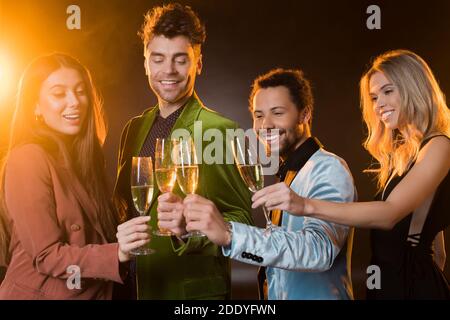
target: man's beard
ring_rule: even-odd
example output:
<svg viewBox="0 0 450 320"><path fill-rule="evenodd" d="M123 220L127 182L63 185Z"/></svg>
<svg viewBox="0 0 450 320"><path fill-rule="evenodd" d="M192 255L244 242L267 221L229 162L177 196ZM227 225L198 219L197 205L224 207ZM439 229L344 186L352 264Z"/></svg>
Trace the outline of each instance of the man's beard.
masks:
<svg viewBox="0 0 450 320"><path fill-rule="evenodd" d="M286 130L285 133L287 137L287 133L293 132L295 138L291 140L293 141L288 141L286 138L286 146L282 148L280 145L279 153L282 158L286 158L289 154L295 151L297 147L297 144L303 139L305 131L300 128L302 127L298 126L294 129Z"/></svg>

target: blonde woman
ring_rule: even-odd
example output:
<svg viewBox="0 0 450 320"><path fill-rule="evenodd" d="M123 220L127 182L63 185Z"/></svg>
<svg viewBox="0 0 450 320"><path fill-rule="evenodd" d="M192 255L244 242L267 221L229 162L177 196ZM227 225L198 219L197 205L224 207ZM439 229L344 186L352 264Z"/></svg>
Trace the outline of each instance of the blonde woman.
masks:
<svg viewBox="0 0 450 320"><path fill-rule="evenodd" d="M357 227L371 228L372 264L379 265L381 272L381 289L368 290L368 299L450 299L449 285L442 272L445 262L445 251L443 243L443 231L450 223L450 179L448 174L450 166L450 113L443 94L432 72L424 60L412 52L403 49L385 53L376 58L371 68L361 79L360 88L363 117L368 129L368 135L364 146L379 163L379 169L373 170L377 174L379 190L376 201L355 203L336 203L302 198L293 192L283 198L283 190L288 187L282 183L270 186L256 193L253 198L253 207L264 205L271 209L288 210L291 214L308 216Z"/></svg>

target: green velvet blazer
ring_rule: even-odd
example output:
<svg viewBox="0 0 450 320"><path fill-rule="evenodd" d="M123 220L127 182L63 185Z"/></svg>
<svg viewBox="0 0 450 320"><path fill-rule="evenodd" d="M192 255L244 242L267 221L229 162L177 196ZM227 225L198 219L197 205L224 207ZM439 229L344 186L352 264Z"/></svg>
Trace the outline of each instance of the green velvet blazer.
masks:
<svg viewBox="0 0 450 320"><path fill-rule="evenodd" d="M231 295L231 271L229 259L223 256L220 248L209 241L206 237L198 238L191 238L184 243L180 243L175 237L163 237L153 236L149 246L155 250L155 254L137 257L137 279L138 299L228 299ZM214 202L217 207L227 221L235 221L247 224L253 224L251 213L251 194L241 178L235 164L210 164L202 163L199 167L199 184L196 193L205 197ZM118 169L115 190L115 195L125 200L129 208L133 206L131 198L130 185L131 157L139 154L157 113L158 105L129 121L122 133L118 159ZM225 148L226 129L235 129L239 126L234 122L205 107L194 93L187 103L172 130L183 128L188 130L193 137L195 123L201 122L203 131L213 128L218 129L223 135L223 148ZM150 224L155 231L157 227L157 198L160 194L156 187L150 211L151 218ZM185 196L176 185L174 192L183 197ZM204 151L210 141L202 142Z"/></svg>

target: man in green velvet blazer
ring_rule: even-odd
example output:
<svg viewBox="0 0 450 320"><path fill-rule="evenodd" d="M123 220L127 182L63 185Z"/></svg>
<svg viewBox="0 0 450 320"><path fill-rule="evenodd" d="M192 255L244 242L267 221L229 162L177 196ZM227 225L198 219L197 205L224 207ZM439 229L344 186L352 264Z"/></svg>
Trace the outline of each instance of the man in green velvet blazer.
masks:
<svg viewBox="0 0 450 320"><path fill-rule="evenodd" d="M194 12L188 7L177 4L169 4L149 11L141 33L144 44L145 67L150 86L157 97L158 104L141 115L130 120L124 129L122 134L118 160L118 172L114 194L116 199L125 200L129 220L135 215L131 198L130 185L131 158L143 154L146 147L153 144L156 137L169 137L177 129L186 129L194 139L201 138L203 148L210 142L202 140L203 132L213 128L217 129L223 134L223 149L225 149L226 130L238 128L236 123L205 107L194 92L195 76L200 74L202 66L201 45L205 39L205 29ZM230 299L231 288L230 261L223 256L220 248L212 243L205 237L195 237L182 240L181 236L186 233L183 212L183 194L177 185L172 194L160 195L156 187L150 211L150 224L153 230L157 230L159 213L159 224L175 232L178 236L166 237L153 236L149 244L156 252L150 255L136 257L138 299ZM198 198L208 202L210 210L218 210L226 220L252 224L250 194L234 164L218 163L208 164L203 161L199 166L199 185L196 192ZM131 236L136 233L131 226L127 232Z"/></svg>

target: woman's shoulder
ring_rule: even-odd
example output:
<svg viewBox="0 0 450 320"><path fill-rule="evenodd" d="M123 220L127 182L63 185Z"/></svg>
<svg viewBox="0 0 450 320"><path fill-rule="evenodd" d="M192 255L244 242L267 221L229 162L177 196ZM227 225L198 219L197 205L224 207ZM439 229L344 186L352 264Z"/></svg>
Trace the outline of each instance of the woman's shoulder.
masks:
<svg viewBox="0 0 450 320"><path fill-rule="evenodd" d="M436 165L442 165L444 168L450 166L450 139L445 135L437 135L427 139L426 143L424 143L419 153L417 162L425 161L429 163L433 163Z"/></svg>
<svg viewBox="0 0 450 320"><path fill-rule="evenodd" d="M425 152L433 151L437 153L440 153L444 155L449 153L450 151L450 139L448 136L444 135L435 135L424 140L422 150Z"/></svg>
<svg viewBox="0 0 450 320"><path fill-rule="evenodd" d="M429 145L433 145L434 147L439 146L444 147L442 148L450 147L450 137L444 134L434 134L436 135L432 135L426 138L422 141L421 146L423 148Z"/></svg>
<svg viewBox="0 0 450 320"><path fill-rule="evenodd" d="M40 145L36 143L28 143L26 144L19 145L17 146L12 148L9 153L9 158L14 158L18 156L22 157L25 156L34 156L47 158L49 156L48 155L44 148ZM28 160L33 161L34 159L35 158L31 158Z"/></svg>
<svg viewBox="0 0 450 320"><path fill-rule="evenodd" d="M47 166L50 156L43 146L35 143L28 143L13 147L10 151L7 157L7 166L28 166L32 168L36 167L40 167Z"/></svg>

